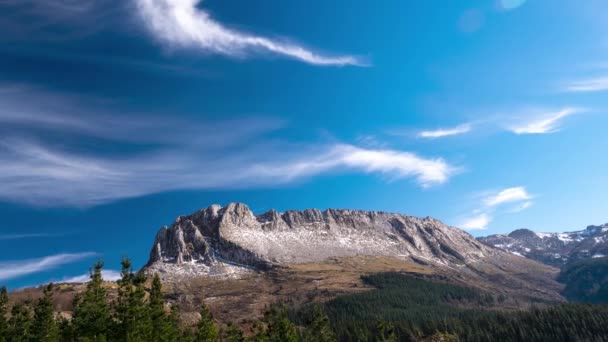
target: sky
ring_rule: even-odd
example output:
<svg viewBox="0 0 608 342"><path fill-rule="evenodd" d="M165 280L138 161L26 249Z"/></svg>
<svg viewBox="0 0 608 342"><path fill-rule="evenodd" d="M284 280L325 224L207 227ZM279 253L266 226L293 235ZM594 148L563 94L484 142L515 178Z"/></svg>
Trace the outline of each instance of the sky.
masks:
<svg viewBox="0 0 608 342"><path fill-rule="evenodd" d="M129 256L137 268L145 265L156 231L176 218L216 203L244 202L257 214L270 209L341 208L389 211L424 217L431 216L480 236L526 227L538 231L570 231L608 222L608 166L606 133L608 96L608 3L602 0L545 0L387 1L317 0L301 1L173 0L0 0L0 171L0 283L13 289L53 281L85 280L88 269L99 258L106 262L107 278L116 278L121 256Z"/></svg>

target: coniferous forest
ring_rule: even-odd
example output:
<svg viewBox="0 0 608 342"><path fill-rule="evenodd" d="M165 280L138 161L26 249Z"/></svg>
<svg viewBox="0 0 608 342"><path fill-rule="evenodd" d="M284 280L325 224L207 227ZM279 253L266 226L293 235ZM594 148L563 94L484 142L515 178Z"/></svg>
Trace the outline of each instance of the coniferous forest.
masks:
<svg viewBox="0 0 608 342"><path fill-rule="evenodd" d="M263 317L245 332L233 323L219 324L206 306L201 307L199 323L192 327L181 324L178 306L164 302L160 277L154 275L150 285L146 287L147 278L142 272L134 272L128 258L122 259L122 270L117 297L110 299L103 285L102 273L103 263L97 261L90 273L90 278L85 291L74 298L72 317L58 316L53 309L54 284L44 286L43 296L38 300L10 305L7 290L3 286L0 296L0 341L227 341L231 342L246 341L319 341L323 342L340 341L608 341L608 306L588 304L565 304L539 303L528 310L501 310L497 308L509 298L434 280L424 279L401 273L383 273L364 277L363 281L376 288L370 291L338 297L325 303L288 308L278 304L267 309Z"/></svg>

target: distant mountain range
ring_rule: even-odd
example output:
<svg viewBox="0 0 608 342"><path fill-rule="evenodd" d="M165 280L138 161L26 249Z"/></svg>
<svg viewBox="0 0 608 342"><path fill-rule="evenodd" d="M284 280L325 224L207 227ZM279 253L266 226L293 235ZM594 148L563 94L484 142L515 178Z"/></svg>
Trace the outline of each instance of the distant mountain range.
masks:
<svg viewBox="0 0 608 342"><path fill-rule="evenodd" d="M592 258L600 258L608 255L608 223L600 226L588 226L585 230L561 233L537 233L527 229L519 229L514 231L507 235L501 234L492 235L478 238L478 240L487 245L503 250L512 254L529 258L556 267L561 267L566 264L574 261Z"/></svg>

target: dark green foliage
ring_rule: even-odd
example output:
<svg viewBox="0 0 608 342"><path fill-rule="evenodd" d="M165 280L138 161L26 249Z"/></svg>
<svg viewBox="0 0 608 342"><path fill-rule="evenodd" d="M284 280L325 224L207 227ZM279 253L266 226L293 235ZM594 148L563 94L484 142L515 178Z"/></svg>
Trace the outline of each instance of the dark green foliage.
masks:
<svg viewBox="0 0 608 342"><path fill-rule="evenodd" d="M112 336L120 341L150 341L153 330L150 312L151 308L146 301L146 292L144 288L144 284L146 279L142 273L133 273L132 265L129 259L125 257L121 262L122 268L118 301L116 305L115 322L115 326Z"/></svg>
<svg viewBox="0 0 608 342"><path fill-rule="evenodd" d="M64 342L68 342L75 341L76 339L76 334L74 330L74 327L70 319L64 318L59 318L57 322L57 323L59 330L60 341Z"/></svg>
<svg viewBox="0 0 608 342"><path fill-rule="evenodd" d="M107 341L109 331L111 324L111 318L106 296L106 291L103 285L103 281L101 272L103 267L103 262L99 261L94 266L93 270L90 271L90 279L85 292L82 296L77 296L74 301L74 314L72 322L75 335L84 340L91 341Z"/></svg>
<svg viewBox="0 0 608 342"><path fill-rule="evenodd" d="M443 283L419 279L403 274L389 273L366 277L365 280L379 289L368 292L340 297L326 303L326 309L340 341L374 341L391 340L390 325L394 327L394 334L398 341L440 340L479 341L561 341L582 340L597 341L599 336L608 336L608 306L576 305L556 305L548 308L514 312L503 312L492 309L492 303L499 300L479 291Z"/></svg>
<svg viewBox="0 0 608 342"><path fill-rule="evenodd" d="M197 326L196 335L196 342L213 342L218 341L219 337L218 331L214 323L212 314L210 312L207 307L203 304L200 314L201 314L201 318Z"/></svg>
<svg viewBox="0 0 608 342"><path fill-rule="evenodd" d="M32 313L30 309L27 305L21 304L20 303L14 305L11 310L11 316L8 323L8 327L7 340L13 342L23 342L30 341L32 338L31 331Z"/></svg>
<svg viewBox="0 0 608 342"><path fill-rule="evenodd" d="M46 342L50 342L59 341L59 329L55 320L52 300L54 285L51 283L44 287L43 297L39 299L34 309L34 318L32 328L32 335L35 341Z"/></svg>
<svg viewBox="0 0 608 342"><path fill-rule="evenodd" d="M266 327L265 336L267 341L272 342L294 342L298 340L297 330L295 324L290 321L288 317L286 308L282 306L273 306L265 313L264 320Z"/></svg>
<svg viewBox="0 0 608 342"><path fill-rule="evenodd" d="M398 341L396 333L395 328L392 323L384 321L380 321L377 325L377 330L375 334L376 340L379 342L396 342Z"/></svg>
<svg viewBox="0 0 608 342"><path fill-rule="evenodd" d="M0 290L0 342L6 342L6 336L8 332L8 324L7 320L8 308L8 295L6 286L3 286Z"/></svg>
<svg viewBox="0 0 608 342"><path fill-rule="evenodd" d="M337 341L336 337L331 327L329 318L320 304L313 305L307 321L306 328L302 335L302 340L308 342L330 342Z"/></svg>
<svg viewBox="0 0 608 342"><path fill-rule="evenodd" d="M177 306L172 306L171 311L168 315L166 311L162 293L162 286L159 275L155 273L150 291L149 306L149 311L151 323L151 341L168 342L177 341L180 334L178 318L178 311Z"/></svg>
<svg viewBox="0 0 608 342"><path fill-rule="evenodd" d="M569 300L577 302L590 303L599 303L608 304L608 257L587 259L574 262L567 265L563 268L557 280L567 285L561 294Z"/></svg>
<svg viewBox="0 0 608 342"><path fill-rule="evenodd" d="M223 335L224 335L222 341L229 342L243 342L245 341L244 336L242 330L238 328L238 327L231 323L229 323L226 328Z"/></svg>

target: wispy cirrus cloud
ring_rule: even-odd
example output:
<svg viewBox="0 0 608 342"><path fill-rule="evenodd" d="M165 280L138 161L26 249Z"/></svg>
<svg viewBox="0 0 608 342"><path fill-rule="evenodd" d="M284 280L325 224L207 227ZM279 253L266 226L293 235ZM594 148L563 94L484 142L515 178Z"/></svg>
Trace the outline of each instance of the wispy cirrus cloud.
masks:
<svg viewBox="0 0 608 342"><path fill-rule="evenodd" d="M19 234L15 233L17 234L0 234L0 241L16 240L27 239L44 238L62 236L61 234L43 233L37 233Z"/></svg>
<svg viewBox="0 0 608 342"><path fill-rule="evenodd" d="M467 124L458 125L458 126L450 128L442 128L434 130L425 130L418 133L417 136L420 138L434 139L452 136L466 134L472 130L472 125L467 123Z"/></svg>
<svg viewBox="0 0 608 342"><path fill-rule="evenodd" d="M566 92L580 93L591 92L595 92L608 91L608 77L597 77L595 78L591 78L569 82L562 86L562 90Z"/></svg>
<svg viewBox="0 0 608 342"><path fill-rule="evenodd" d="M578 113L583 112L583 109L579 108L567 107L569 108L564 108L558 111L543 111L535 110L527 111L525 117L518 117L511 120L512 121L518 121L507 125L506 129L518 135L525 134L546 134L558 132L560 130L562 121L566 118Z"/></svg>
<svg viewBox="0 0 608 342"><path fill-rule="evenodd" d="M514 187L505 189L494 195L489 196L483 200L486 207L494 207L505 204L530 200L532 197L527 191L524 187Z"/></svg>
<svg viewBox="0 0 608 342"><path fill-rule="evenodd" d="M229 28L212 18L210 12L197 6L202 0L135 0L137 10L144 24L159 41L172 47L199 49L206 52L234 57L244 57L253 53L265 52L283 56L314 65L337 66L364 66L368 64L357 57L345 55L341 56L332 56L317 52L294 43L235 30Z"/></svg>
<svg viewBox="0 0 608 342"><path fill-rule="evenodd" d="M7 261L0 261L0 281L17 278L28 275L52 270L60 266L76 262L88 258L94 257L97 253L88 252L84 253L60 254L34 259Z"/></svg>
<svg viewBox="0 0 608 342"><path fill-rule="evenodd" d="M485 230L489 224L492 220L492 217L485 213L464 219L458 226L463 229L468 231L477 230Z"/></svg>
<svg viewBox="0 0 608 342"><path fill-rule="evenodd" d="M381 147L364 147L338 142L293 142L277 136L286 125L283 121L266 117L248 118L198 123L151 117L135 118L101 113L76 101L67 101L61 97L43 94L26 89L13 90L6 96L0 93L0 200L45 206L90 206L127 198L168 191L187 190L238 189L281 186L323 174L353 172L382 175L394 179L412 179L423 188L447 182L459 170L441 158L429 158L414 153ZM85 119L81 114L84 109L88 112ZM94 148L86 148L88 140ZM100 150L116 151L109 154ZM55 140L61 135L60 144ZM54 105L44 106L47 101Z"/></svg>
<svg viewBox="0 0 608 342"><path fill-rule="evenodd" d="M534 196L528 193L527 188L519 186L504 189L492 194L485 195L481 201L481 206L473 212L472 216L462 219L458 226L466 230L485 230L494 218L494 214L498 211L513 213L522 211L532 206L533 204L532 200ZM511 208L504 210L506 206L511 206Z"/></svg>

